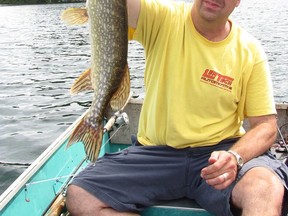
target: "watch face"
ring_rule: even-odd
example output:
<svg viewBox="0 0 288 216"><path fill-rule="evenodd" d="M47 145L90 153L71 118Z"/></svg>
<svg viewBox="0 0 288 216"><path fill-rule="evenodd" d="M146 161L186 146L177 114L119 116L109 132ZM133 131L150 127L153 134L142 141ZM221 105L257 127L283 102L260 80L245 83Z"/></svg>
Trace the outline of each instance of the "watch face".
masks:
<svg viewBox="0 0 288 216"><path fill-rule="evenodd" d="M234 154L236 157L238 166L241 167L243 166L243 162L242 158L239 154L235 152L235 154Z"/></svg>
<svg viewBox="0 0 288 216"><path fill-rule="evenodd" d="M239 167L242 167L243 165L243 161L241 157L239 157L237 161Z"/></svg>

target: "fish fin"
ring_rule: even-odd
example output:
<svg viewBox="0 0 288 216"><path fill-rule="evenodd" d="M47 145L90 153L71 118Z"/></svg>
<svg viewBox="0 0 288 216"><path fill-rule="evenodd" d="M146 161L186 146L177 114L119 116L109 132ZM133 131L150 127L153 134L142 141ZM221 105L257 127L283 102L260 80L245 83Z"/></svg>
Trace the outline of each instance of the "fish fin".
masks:
<svg viewBox="0 0 288 216"><path fill-rule="evenodd" d="M128 40L133 40L133 36L134 36L135 29L131 27L128 27Z"/></svg>
<svg viewBox="0 0 288 216"><path fill-rule="evenodd" d="M75 81L70 90L70 94L72 94L73 95L83 91L89 90L93 90L91 79L91 68L85 70Z"/></svg>
<svg viewBox="0 0 288 216"><path fill-rule="evenodd" d="M130 92L130 78L128 65L127 63L124 69L125 71L120 85L116 92L113 95L110 101L111 108L114 110L120 110L125 104L129 96Z"/></svg>
<svg viewBox="0 0 288 216"><path fill-rule="evenodd" d="M61 20L62 20L68 25L80 25L85 24L88 20L89 17L87 12L86 8L69 8L65 10L64 10L61 15Z"/></svg>
<svg viewBox="0 0 288 216"><path fill-rule="evenodd" d="M97 160L100 150L102 144L103 130L102 124L99 124L99 126L95 128L94 128L84 122L85 117L84 117L74 130L69 139L69 140L67 144L67 148L71 146L73 144L80 141L84 144L85 152L87 156L88 160L92 161L90 162L94 162Z"/></svg>

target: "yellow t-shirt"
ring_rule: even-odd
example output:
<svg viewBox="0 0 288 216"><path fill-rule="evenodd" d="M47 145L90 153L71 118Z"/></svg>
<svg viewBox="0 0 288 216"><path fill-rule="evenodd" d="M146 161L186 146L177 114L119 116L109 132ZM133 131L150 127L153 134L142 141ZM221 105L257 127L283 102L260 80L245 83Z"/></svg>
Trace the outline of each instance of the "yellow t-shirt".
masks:
<svg viewBox="0 0 288 216"><path fill-rule="evenodd" d="M145 83L146 94L140 116L138 135L138 141L144 145L168 145L176 148L180 148L213 145L224 139L243 135L242 122L245 116L257 116L276 113L266 55L257 40L231 21L233 27L228 37L220 42L210 42L196 31L191 18L191 4L161 0L141 0L141 10L136 31L134 33L134 39L140 42L144 47L146 60Z"/></svg>

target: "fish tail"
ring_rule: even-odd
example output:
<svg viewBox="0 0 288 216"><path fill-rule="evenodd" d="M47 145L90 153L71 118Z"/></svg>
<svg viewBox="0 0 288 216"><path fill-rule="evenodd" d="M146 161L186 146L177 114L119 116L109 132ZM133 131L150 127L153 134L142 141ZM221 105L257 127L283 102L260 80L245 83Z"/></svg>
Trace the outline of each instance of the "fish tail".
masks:
<svg viewBox="0 0 288 216"><path fill-rule="evenodd" d="M61 15L61 20L65 22L68 25L80 25L84 24L89 21L88 20L89 16L88 17L87 9L85 8L69 8L65 10L64 10Z"/></svg>
<svg viewBox="0 0 288 216"><path fill-rule="evenodd" d="M87 157L91 162L95 162L97 160L100 150L102 144L103 130L102 124L99 124L99 126L95 128L85 123L84 119L81 120L81 121L74 130L68 141L67 146L67 148L73 144L77 142L82 141L84 145L85 150Z"/></svg>

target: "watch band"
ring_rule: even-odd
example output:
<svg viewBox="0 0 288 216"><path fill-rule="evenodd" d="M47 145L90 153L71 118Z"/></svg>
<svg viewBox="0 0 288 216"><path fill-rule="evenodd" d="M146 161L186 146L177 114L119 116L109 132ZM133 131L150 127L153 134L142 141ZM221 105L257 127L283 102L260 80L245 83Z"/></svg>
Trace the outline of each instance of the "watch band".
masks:
<svg viewBox="0 0 288 216"><path fill-rule="evenodd" d="M241 169L244 163L242 157L236 152L232 150L228 150L228 153L232 154L235 158L237 162L238 171L240 169Z"/></svg>

